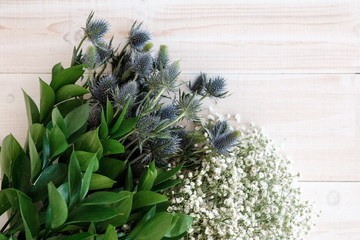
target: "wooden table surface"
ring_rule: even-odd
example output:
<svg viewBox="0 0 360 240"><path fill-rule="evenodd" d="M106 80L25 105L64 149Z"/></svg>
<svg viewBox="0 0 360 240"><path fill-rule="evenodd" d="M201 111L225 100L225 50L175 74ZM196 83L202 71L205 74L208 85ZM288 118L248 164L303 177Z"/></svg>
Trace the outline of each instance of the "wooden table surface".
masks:
<svg viewBox="0 0 360 240"><path fill-rule="evenodd" d="M240 115L244 123L251 121L263 127L276 143L284 146L283 152L294 160L294 170L301 172L301 183L305 198L317 202L317 208L322 210L322 215L317 221L317 226L307 239L312 240L360 240L360 76L355 73L360 72L360 0L214 0L210 1L192 0L173 1L161 0L134 0L130 1L108 0L97 1L43 0L0 0L0 141L11 132L21 143L25 140L27 123L21 87L38 102L39 98L38 76L49 82L51 67L61 61L65 67L69 65L73 46L79 42L82 34L81 29L90 11L95 9L97 18L106 18L111 24L111 32L106 39L114 35L114 41L118 43L124 40L134 20L142 21L152 34L154 45L167 44L173 59L180 59L183 72L181 78L187 80L201 71L226 76L232 96L220 102L217 111Z"/></svg>

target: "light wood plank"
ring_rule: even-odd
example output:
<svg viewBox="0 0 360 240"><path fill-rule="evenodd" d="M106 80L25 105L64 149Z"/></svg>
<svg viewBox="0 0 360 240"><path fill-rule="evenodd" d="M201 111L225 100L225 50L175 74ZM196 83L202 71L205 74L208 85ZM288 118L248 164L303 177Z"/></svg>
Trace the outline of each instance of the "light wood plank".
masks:
<svg viewBox="0 0 360 240"><path fill-rule="evenodd" d="M241 0L187 1L145 0L123 1L103 0L74 1L54 0L50 1L38 0L34 1L18 0L16 1L0 1L0 53L0 73L49 73L53 64L62 61L65 65L69 64L73 46L82 37L80 27L84 25L87 16L92 9L96 10L96 17L106 18L112 24L112 31L107 38L115 34L115 43L123 41L134 20L143 20L145 25L153 34L155 45L167 44L174 59L181 59L185 71L219 71L250 73L352 73L360 71L360 2L356 0L321 0L317 1L303 0L286 1L282 0L271 1L263 0L250 1Z"/></svg>
<svg viewBox="0 0 360 240"><path fill-rule="evenodd" d="M275 143L284 145L283 152L294 160L294 169L302 174L302 180L311 181L360 181L360 80L358 76L351 75L250 75L226 74L231 94L229 98L221 100L215 109L222 113L239 114L242 119L242 123L252 122L263 127L268 134L273 138ZM39 95L37 75L33 74L0 74L0 86L2 90L0 94L0 141L11 132L22 144L25 140L27 125L26 114L21 87L38 103ZM196 74L182 74L182 80L193 78ZM42 79L49 81L51 75L41 74ZM214 105L213 101L205 102L204 106Z"/></svg>

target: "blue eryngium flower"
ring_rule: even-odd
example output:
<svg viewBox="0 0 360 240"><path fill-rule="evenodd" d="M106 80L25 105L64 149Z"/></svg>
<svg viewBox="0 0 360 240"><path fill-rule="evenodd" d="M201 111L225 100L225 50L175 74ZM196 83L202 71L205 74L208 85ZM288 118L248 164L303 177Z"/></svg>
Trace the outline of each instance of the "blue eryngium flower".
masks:
<svg viewBox="0 0 360 240"><path fill-rule="evenodd" d="M155 160L156 164L159 166L165 165L166 164L168 159L170 158L180 150L180 140L178 136L175 135L170 138L158 138L151 141L149 141L148 153L151 160Z"/></svg>
<svg viewBox="0 0 360 240"><path fill-rule="evenodd" d="M116 87L115 91L112 91L112 94L114 105L122 109L130 98L133 100L135 99L139 91L138 87L138 83L135 81L130 81L120 86L122 87Z"/></svg>
<svg viewBox="0 0 360 240"><path fill-rule="evenodd" d="M150 39L150 34L146 31L142 29L141 28L142 23L136 25L136 21L131 28L129 35L129 43L132 48L137 50L138 51L142 51L145 45Z"/></svg>
<svg viewBox="0 0 360 240"><path fill-rule="evenodd" d="M162 108L161 111L160 116L162 120L163 120L167 119L171 121L175 120L178 116L178 111L176 107L172 104L171 104Z"/></svg>
<svg viewBox="0 0 360 240"><path fill-rule="evenodd" d="M226 155L229 152L230 148L236 145L241 134L241 132L239 131L231 131L226 121L217 121L214 125L210 125L206 128L205 129L207 132L209 136L210 143L216 152Z"/></svg>
<svg viewBox="0 0 360 240"><path fill-rule="evenodd" d="M108 32L109 28L109 23L103 19L99 19L93 20L94 12L92 11L89 15L86 23L86 27L82 29L84 30L86 35L89 39L95 46L100 45L101 48L103 46L103 42L101 38Z"/></svg>
<svg viewBox="0 0 360 240"><path fill-rule="evenodd" d="M95 104L91 106L89 110L89 116L87 122L90 129L95 128L99 126L101 122L101 118L102 108L99 104Z"/></svg>
<svg viewBox="0 0 360 240"><path fill-rule="evenodd" d="M103 106L106 104L107 98L111 99L112 95L111 94L113 90L116 86L117 84L117 80L113 75L109 74L100 78L99 81L98 81L93 84L89 83L89 89L93 97L100 102Z"/></svg>
<svg viewBox="0 0 360 240"><path fill-rule="evenodd" d="M152 57L150 53L138 53L134 52L132 56L132 67L133 71L140 75L140 76L144 76L149 74L151 70L152 66Z"/></svg>
<svg viewBox="0 0 360 240"><path fill-rule="evenodd" d="M196 78L194 82L190 82L188 86L191 91L198 94L202 96L217 98L222 98L226 96L228 92L226 90L226 82L224 78L219 76L213 78L209 78L205 73L200 73L200 75Z"/></svg>
<svg viewBox="0 0 360 240"><path fill-rule="evenodd" d="M190 81L188 86L191 91L198 94L204 96L206 92L205 93L205 88L208 83L207 76L205 73L200 73L200 75L196 78L194 82L192 82Z"/></svg>

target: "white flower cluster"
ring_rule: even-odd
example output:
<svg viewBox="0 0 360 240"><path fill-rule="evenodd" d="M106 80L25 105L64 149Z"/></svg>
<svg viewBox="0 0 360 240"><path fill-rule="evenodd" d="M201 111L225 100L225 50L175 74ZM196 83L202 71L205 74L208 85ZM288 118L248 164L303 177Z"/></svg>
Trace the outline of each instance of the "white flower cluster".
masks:
<svg viewBox="0 0 360 240"><path fill-rule="evenodd" d="M292 240L300 240L308 233L312 226L312 205L301 200L301 194L299 188L295 187L296 180L290 169L291 162L280 154L269 138L264 135L261 129L251 126L246 130L242 131L242 138L238 146L234 148L228 156L210 155L205 155L201 162L195 171L186 171L177 177L185 179L168 194L171 201L168 212L182 212L194 216L194 222L184 239L198 240L205 239L210 240L215 239L238 240L277 240L281 239Z"/></svg>

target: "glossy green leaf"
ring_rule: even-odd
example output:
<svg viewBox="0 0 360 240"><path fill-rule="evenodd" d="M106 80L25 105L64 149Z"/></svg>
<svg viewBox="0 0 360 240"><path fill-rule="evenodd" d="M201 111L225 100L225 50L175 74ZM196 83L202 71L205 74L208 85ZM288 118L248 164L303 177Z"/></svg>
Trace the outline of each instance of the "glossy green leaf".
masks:
<svg viewBox="0 0 360 240"><path fill-rule="evenodd" d="M99 171L99 173L112 179L114 179L118 176L120 175L120 174L124 169L126 165L127 161L122 161L117 159L111 158L102 158L100 162Z"/></svg>
<svg viewBox="0 0 360 240"><path fill-rule="evenodd" d="M137 209L146 206L150 206L159 203L167 201L169 199L165 196L151 191L139 191L141 192L137 192L134 196L133 207L133 209Z"/></svg>
<svg viewBox="0 0 360 240"><path fill-rule="evenodd" d="M12 134L10 134L3 139L1 151L1 169L3 173L7 175L10 180L11 180L11 171L13 162L19 155L23 153L23 150L20 145L17 141Z"/></svg>
<svg viewBox="0 0 360 240"><path fill-rule="evenodd" d="M45 127L42 124L36 123L32 125L30 125L28 131L28 135L31 135L33 141L35 145L38 152L39 152L42 150L43 144L43 140L45 131ZM28 150L29 140L29 136L27 136L24 149L26 149L27 152Z"/></svg>
<svg viewBox="0 0 360 240"><path fill-rule="evenodd" d="M136 235L134 239L135 240L150 240L148 239L155 240L161 240L162 238L168 230L170 228L173 216L171 214L164 212L162 212L157 214L146 223L142 228Z"/></svg>
<svg viewBox="0 0 360 240"><path fill-rule="evenodd" d="M93 236L95 235L87 232L83 232L81 233L73 234L70 236L66 236L68 237L63 238L63 240L84 240L88 239Z"/></svg>
<svg viewBox="0 0 360 240"><path fill-rule="evenodd" d="M113 134L118 131L118 130L121 125L125 115L127 111L127 109L131 100L131 97L127 102L122 111L120 115L117 119L113 127L111 128L110 133L111 134Z"/></svg>
<svg viewBox="0 0 360 240"><path fill-rule="evenodd" d="M28 124L29 126L40 121L40 116L38 108L35 103L29 95L23 90L22 90L23 92L25 103L27 115L28 120Z"/></svg>
<svg viewBox="0 0 360 240"><path fill-rule="evenodd" d="M188 230L191 225L193 221L193 219L191 216L184 214L174 214L176 215L173 217L177 219L175 224L173 225L165 235L165 237L171 238L179 236Z"/></svg>
<svg viewBox="0 0 360 240"><path fill-rule="evenodd" d="M166 181L153 187L151 190L156 192L165 190L170 188L178 184L183 180L181 179L170 179Z"/></svg>
<svg viewBox="0 0 360 240"><path fill-rule="evenodd" d="M59 110L62 115L62 116L66 116L72 111L78 107L79 107L86 103L88 101L85 99L80 99L76 98L78 99L72 99L59 103L57 106Z"/></svg>
<svg viewBox="0 0 360 240"><path fill-rule="evenodd" d="M134 190L133 189L133 181L132 170L130 164L128 164L127 171L125 177L125 187L124 185L125 190L130 191Z"/></svg>
<svg viewBox="0 0 360 240"><path fill-rule="evenodd" d="M138 191L151 190L152 187L155 179L156 179L157 172L155 166L155 162L153 161L145 170L142 174L139 181L138 186Z"/></svg>
<svg viewBox="0 0 360 240"><path fill-rule="evenodd" d="M52 69L52 79L63 70L64 70L64 69L61 63L60 62L56 64L55 64Z"/></svg>
<svg viewBox="0 0 360 240"><path fill-rule="evenodd" d="M31 186L31 170L30 161L28 157L24 152L17 157L13 163L12 168L12 178L13 188L17 189L23 192L27 192Z"/></svg>
<svg viewBox="0 0 360 240"><path fill-rule="evenodd" d="M0 216L4 213L10 208L13 207L13 210L16 211L19 209L18 199L17 190L12 188L7 188L9 189L4 189L0 191Z"/></svg>
<svg viewBox="0 0 360 240"><path fill-rule="evenodd" d="M113 218L108 220L107 223L109 223L115 226L116 227L122 226L124 224L128 222L128 220L130 213L132 209L133 195L133 193L128 191L122 191L118 193L120 196L121 200L115 203L110 204L109 206L113 209L118 212L118 215Z"/></svg>
<svg viewBox="0 0 360 240"><path fill-rule="evenodd" d="M46 83L43 80L39 79L40 83L40 122L43 122L48 116L51 112L55 102L55 94L53 89Z"/></svg>
<svg viewBox="0 0 360 240"><path fill-rule="evenodd" d="M115 154L124 153L124 147L121 143L116 140L112 139L107 139L103 147L104 148L103 153L104 156L109 155Z"/></svg>
<svg viewBox="0 0 360 240"><path fill-rule="evenodd" d="M104 240L116 240L118 239L117 234L115 230L115 227L110 224L109 224L107 228L105 233Z"/></svg>
<svg viewBox="0 0 360 240"><path fill-rule="evenodd" d="M76 156L75 151L73 151L71 155L69 165L68 172L69 192L69 200L70 206L71 206L79 200L79 198L81 187L82 180L80 166Z"/></svg>
<svg viewBox="0 0 360 240"><path fill-rule="evenodd" d="M74 84L70 84L62 87L56 92L56 103L58 103L73 97L82 96L85 94L89 93L90 92L86 89L78 85Z"/></svg>
<svg viewBox="0 0 360 240"><path fill-rule="evenodd" d="M0 240L8 240L8 238L1 234L0 235Z"/></svg>
<svg viewBox="0 0 360 240"><path fill-rule="evenodd" d="M29 132L28 136L29 142L29 148L30 164L31 176L31 180L34 180L35 178L39 173L41 169L41 160L39 154L38 154L36 146Z"/></svg>
<svg viewBox="0 0 360 240"><path fill-rule="evenodd" d="M90 161L90 162L87 169L86 170L82 180L82 182L80 194L80 200L84 199L89 189L90 184L92 176L93 168L94 170L95 161L97 161L96 157L94 156Z"/></svg>
<svg viewBox="0 0 360 240"><path fill-rule="evenodd" d="M68 206L69 204L69 184L70 183L66 182L62 184L57 188L57 190L61 196L65 201Z"/></svg>
<svg viewBox="0 0 360 240"><path fill-rule="evenodd" d="M29 198L24 194L18 191L18 195L20 210L25 230L26 238L27 239L36 239L38 236L40 229L40 225L38 213L32 202L30 198Z"/></svg>
<svg viewBox="0 0 360 240"><path fill-rule="evenodd" d="M115 217L118 213L114 210L108 207L101 205L91 205L87 206L81 206L77 208L74 209L70 214L68 218L68 223L90 222L95 222L104 221L111 218Z"/></svg>
<svg viewBox="0 0 360 240"><path fill-rule="evenodd" d="M61 130L56 124L50 131L48 136L48 140L50 148L50 158L53 159L62 153L68 148L68 144L66 140L65 136Z"/></svg>
<svg viewBox="0 0 360 240"><path fill-rule="evenodd" d="M64 183L67 177L68 168L67 164L57 163L48 167L41 173L34 186L30 189L29 194L29 195L33 200L35 202L44 199L47 195L47 184L51 181L57 187Z"/></svg>
<svg viewBox="0 0 360 240"><path fill-rule="evenodd" d="M89 104L87 103L78 107L73 110L68 114L67 115L64 120L67 128L67 138L68 138L73 134L83 127L86 123L88 118L89 112Z"/></svg>
<svg viewBox="0 0 360 240"><path fill-rule="evenodd" d="M67 135L67 130L65 122L58 108L54 108L52 112L52 122L53 126L58 126L65 136Z"/></svg>
<svg viewBox="0 0 360 240"><path fill-rule="evenodd" d="M155 207L157 206L153 206L141 219L136 225L128 236L129 239L134 239L134 238L137 234L149 220L155 216L157 208Z"/></svg>
<svg viewBox="0 0 360 240"><path fill-rule="evenodd" d="M55 76L53 76L50 86L56 91L62 87L63 86L70 84L74 84L83 74L85 70L84 69L84 65L77 65L63 70L58 72Z"/></svg>
<svg viewBox="0 0 360 240"><path fill-rule="evenodd" d="M168 171L164 170L166 169L160 169L162 168L157 169L158 175L157 173L157 177L154 183L154 186L164 182L169 179L173 177L176 173L180 171L184 164L183 162L176 167Z"/></svg>
<svg viewBox="0 0 360 240"><path fill-rule="evenodd" d="M114 117L114 113L112 105L109 99L107 97L106 110L106 117L107 125L110 126L112 121Z"/></svg>
<svg viewBox="0 0 360 240"><path fill-rule="evenodd" d="M139 118L140 117L133 117L135 118L131 118L123 120L122 123L119 128L112 136L112 138L117 138L122 136L130 132L135 126Z"/></svg>
<svg viewBox="0 0 360 240"><path fill-rule="evenodd" d="M113 180L105 176L98 174L93 173L91 179L90 183L89 190L97 190L102 189L111 188L116 181Z"/></svg>
<svg viewBox="0 0 360 240"><path fill-rule="evenodd" d="M102 110L101 117L101 121L99 133L100 138L104 139L107 138L108 134L108 127L105 117L104 110Z"/></svg>
<svg viewBox="0 0 360 240"><path fill-rule="evenodd" d="M67 205L65 201L57 190L55 186L50 182L48 185L49 206L50 210L50 227L54 229L64 224L67 218L68 214L68 210Z"/></svg>
<svg viewBox="0 0 360 240"><path fill-rule="evenodd" d="M100 159L102 155L103 151L103 148L98 136L98 128L95 130L94 130L87 132L80 137L75 143L75 150L79 150L93 153L97 153L97 158Z"/></svg>
<svg viewBox="0 0 360 240"><path fill-rule="evenodd" d="M99 162L97 158L97 153L94 153L82 151L76 151L76 156L78 160L81 170L82 171L86 171L92 159L92 158L96 158L94 167L93 172L96 172L99 168Z"/></svg>
<svg viewBox="0 0 360 240"><path fill-rule="evenodd" d="M82 205L92 205L109 204L113 203L118 202L129 196L130 192L125 191L119 193L113 192L99 191L101 192L96 192L89 195L82 203Z"/></svg>
<svg viewBox="0 0 360 240"><path fill-rule="evenodd" d="M49 139L49 135L50 131L47 129L45 129L45 132L43 140L42 155L42 163L43 161L42 167L45 167L49 160L50 156L50 147L48 139Z"/></svg>

